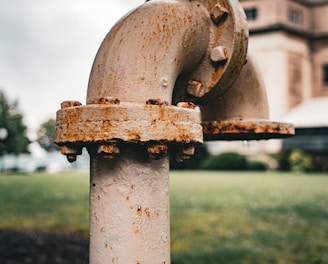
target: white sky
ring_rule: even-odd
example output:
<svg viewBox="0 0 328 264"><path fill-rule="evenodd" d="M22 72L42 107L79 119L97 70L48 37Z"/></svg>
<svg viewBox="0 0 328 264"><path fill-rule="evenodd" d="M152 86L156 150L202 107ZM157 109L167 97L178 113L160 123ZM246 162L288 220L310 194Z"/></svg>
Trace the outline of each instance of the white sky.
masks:
<svg viewBox="0 0 328 264"><path fill-rule="evenodd" d="M0 89L4 91L10 101L18 100L20 111L23 115L25 124L29 127L29 135L33 135L42 122L46 121L50 118L55 118L55 113L60 107L60 103L66 100L77 100L85 104L88 79L92 64L101 42L112 26L124 15L129 11L144 2L144 0L17 0L0 0Z"/></svg>

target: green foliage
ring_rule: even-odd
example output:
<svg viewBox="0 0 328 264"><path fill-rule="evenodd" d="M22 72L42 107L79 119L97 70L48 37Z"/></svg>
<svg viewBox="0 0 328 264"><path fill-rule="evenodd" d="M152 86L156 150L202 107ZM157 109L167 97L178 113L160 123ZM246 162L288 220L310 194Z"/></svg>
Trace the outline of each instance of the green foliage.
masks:
<svg viewBox="0 0 328 264"><path fill-rule="evenodd" d="M292 151L288 158L289 163L290 167L293 172L308 172L313 170L313 163L311 155L301 150L295 150L293 151Z"/></svg>
<svg viewBox="0 0 328 264"><path fill-rule="evenodd" d="M2 91L0 91L0 127L4 132L5 137L2 139L0 139L0 156L1 156L7 153L16 155L22 153L28 153L28 145L31 143L26 134L27 127L23 123L23 116L19 112L17 108L17 103L10 103Z"/></svg>
<svg viewBox="0 0 328 264"><path fill-rule="evenodd" d="M47 151L50 152L56 150L60 149L59 148L54 142L55 138L55 132L56 120L54 119L49 119L49 120L41 124L41 125L37 132L38 136L38 138L37 140L41 147Z"/></svg>
<svg viewBox="0 0 328 264"><path fill-rule="evenodd" d="M247 162L246 158L242 155L234 152L226 152L216 155L207 157L201 164L201 169L208 170L245 170L247 167Z"/></svg>
<svg viewBox="0 0 328 264"><path fill-rule="evenodd" d="M266 165L262 162L257 160L248 160L247 163L247 170L252 171L266 171L267 169Z"/></svg>
<svg viewBox="0 0 328 264"><path fill-rule="evenodd" d="M307 153L302 150L298 149L297 149L290 152L282 151L278 153L272 155L272 156L278 163L278 170L283 171L289 171L301 173L314 171L318 170L319 171L323 169L322 164L318 163L316 163L315 155ZM322 170L325 171L325 169Z"/></svg>

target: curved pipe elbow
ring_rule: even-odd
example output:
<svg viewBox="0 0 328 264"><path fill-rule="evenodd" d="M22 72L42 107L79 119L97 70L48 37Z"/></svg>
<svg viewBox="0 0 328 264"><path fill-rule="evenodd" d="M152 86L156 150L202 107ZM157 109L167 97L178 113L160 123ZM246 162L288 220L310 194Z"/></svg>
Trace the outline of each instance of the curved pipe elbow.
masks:
<svg viewBox="0 0 328 264"><path fill-rule="evenodd" d="M121 101L144 102L152 97L171 103L174 86L179 74L190 71L200 63L207 49L209 38L209 21L208 16L200 4L193 2L179 0L177 1L153 1L145 3L121 19L106 36L98 52L93 65L89 81L87 96L87 104L97 103L101 97L114 97Z"/></svg>
<svg viewBox="0 0 328 264"><path fill-rule="evenodd" d="M247 56L247 62L243 67L239 77L225 94L206 106L202 107L202 117L203 121L241 120L264 119L269 119L269 110L267 96L263 78L253 54L249 52Z"/></svg>

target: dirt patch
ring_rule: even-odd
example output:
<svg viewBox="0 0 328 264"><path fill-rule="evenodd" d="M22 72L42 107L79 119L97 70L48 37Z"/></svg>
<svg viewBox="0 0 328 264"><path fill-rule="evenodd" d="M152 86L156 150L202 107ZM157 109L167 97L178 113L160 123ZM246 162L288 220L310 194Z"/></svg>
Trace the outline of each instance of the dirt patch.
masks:
<svg viewBox="0 0 328 264"><path fill-rule="evenodd" d="M0 263L7 264L15 264L36 263L41 264L45 263L50 264L79 264L88 263L89 247L89 239L88 235L81 233L53 232L34 230L12 230L0 229Z"/></svg>

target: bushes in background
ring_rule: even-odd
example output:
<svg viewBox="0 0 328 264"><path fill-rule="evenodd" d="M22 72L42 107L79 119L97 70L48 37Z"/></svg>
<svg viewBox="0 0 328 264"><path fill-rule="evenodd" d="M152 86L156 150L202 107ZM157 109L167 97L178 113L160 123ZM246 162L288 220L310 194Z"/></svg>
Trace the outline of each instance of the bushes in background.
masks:
<svg viewBox="0 0 328 264"><path fill-rule="evenodd" d="M251 170L262 171L266 170L266 166L263 162L259 161L249 160L243 155L235 152L227 152L216 155L209 156L202 161L200 165L200 168L204 170Z"/></svg>

